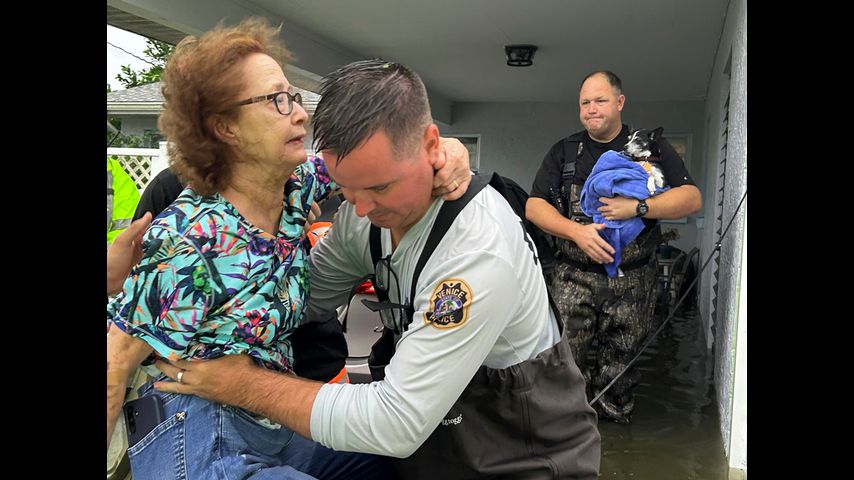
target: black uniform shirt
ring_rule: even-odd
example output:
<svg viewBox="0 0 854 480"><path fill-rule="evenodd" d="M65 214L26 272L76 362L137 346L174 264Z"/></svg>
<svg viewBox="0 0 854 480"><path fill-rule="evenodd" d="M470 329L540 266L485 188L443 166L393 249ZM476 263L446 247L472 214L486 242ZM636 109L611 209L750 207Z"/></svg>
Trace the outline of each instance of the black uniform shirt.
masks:
<svg viewBox="0 0 854 480"><path fill-rule="evenodd" d="M179 195L183 191L184 187L178 178L172 171L167 168L158 173L149 183L146 187L141 197L134 215L133 220L136 220L144 215L148 211L152 212L155 217L169 206Z"/></svg>
<svg viewBox="0 0 854 480"><path fill-rule="evenodd" d="M576 175L573 183L583 184L591 172L593 167L600 156L608 150L622 151L624 146L628 141L629 131L628 126L624 125L621 131L610 143L601 143L591 139L586 130L574 134L559 141L553 145L545 156L537 172L530 195L550 201L549 189L559 190L561 179L561 170L564 162L576 160ZM673 188L683 185L696 185L673 147L662 137L659 141L659 148L661 152L660 164L665 178L665 184ZM583 142L583 149L581 157L577 159L578 143Z"/></svg>

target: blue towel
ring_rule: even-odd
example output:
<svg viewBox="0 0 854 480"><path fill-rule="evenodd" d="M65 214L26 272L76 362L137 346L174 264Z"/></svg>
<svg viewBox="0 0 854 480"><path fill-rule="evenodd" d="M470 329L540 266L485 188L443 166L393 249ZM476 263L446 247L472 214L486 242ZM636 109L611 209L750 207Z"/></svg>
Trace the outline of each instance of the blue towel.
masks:
<svg viewBox="0 0 854 480"><path fill-rule="evenodd" d="M606 220L597 209L603 205L598 199L602 197L613 197L617 195L638 199L645 199L650 196L647 187L648 173L643 167L624 154L609 150L602 154L584 184L580 196L580 205L585 214L593 218L595 223L605 223L605 228L599 233L615 250L614 261L604 266L609 277L615 278L621 261L621 250L638 236L644 227L643 221L637 217L624 220ZM670 188L666 186L663 190L657 188L656 194Z"/></svg>

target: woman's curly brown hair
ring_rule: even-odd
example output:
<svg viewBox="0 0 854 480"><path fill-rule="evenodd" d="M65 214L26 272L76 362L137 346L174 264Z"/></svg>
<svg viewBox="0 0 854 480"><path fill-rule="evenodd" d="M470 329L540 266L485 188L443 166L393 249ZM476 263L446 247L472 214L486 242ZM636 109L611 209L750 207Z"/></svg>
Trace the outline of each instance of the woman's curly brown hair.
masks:
<svg viewBox="0 0 854 480"><path fill-rule="evenodd" d="M234 105L237 93L245 86L240 64L249 54L262 53L274 58L283 68L292 56L278 37L281 27L271 27L264 18L253 17L245 20L235 27L225 27L221 24L200 37L188 36L179 43L167 63L161 82L165 104L158 120L158 127L167 137L170 169L186 183L191 184L194 191L204 196L220 191L230 182L233 164L233 152L231 146L219 140L214 133L213 127L218 114L230 119L237 115Z"/></svg>

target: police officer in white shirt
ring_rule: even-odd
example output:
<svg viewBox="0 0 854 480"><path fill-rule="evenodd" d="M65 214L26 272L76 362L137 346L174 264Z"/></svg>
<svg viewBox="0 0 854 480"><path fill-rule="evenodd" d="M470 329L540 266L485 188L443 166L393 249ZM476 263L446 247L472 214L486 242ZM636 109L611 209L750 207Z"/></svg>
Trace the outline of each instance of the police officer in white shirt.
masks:
<svg viewBox="0 0 854 480"><path fill-rule="evenodd" d="M444 200L431 197L433 174L430 159L439 153L439 132L432 120L424 84L415 73L394 62L370 60L344 66L326 78L313 122L315 139L332 178L341 187L345 200L330 231L311 252L309 317L345 304L353 283L371 273L389 298L381 308L384 322L392 334L393 354L381 380L368 384L322 384L257 368L245 357L232 355L206 362L157 363L172 379L183 368L182 383L160 383L158 389L194 394L258 413L332 449L390 455L403 479L432 478L597 479L600 462L600 439L595 412L586 402L584 380L572 357L563 327L550 307L546 285L532 244L513 209L495 189L486 185L462 208L423 266L413 290L412 277ZM371 224L379 228L380 261L374 261L369 247Z"/></svg>

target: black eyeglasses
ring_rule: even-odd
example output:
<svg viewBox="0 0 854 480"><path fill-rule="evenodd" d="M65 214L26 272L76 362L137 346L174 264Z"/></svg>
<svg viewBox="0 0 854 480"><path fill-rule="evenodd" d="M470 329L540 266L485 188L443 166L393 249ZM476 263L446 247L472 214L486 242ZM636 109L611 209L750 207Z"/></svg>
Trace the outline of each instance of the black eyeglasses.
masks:
<svg viewBox="0 0 854 480"><path fill-rule="evenodd" d="M399 290L399 282L395 271L391 267L390 261L391 255L389 254L378 261L375 266L375 279L376 288L384 292L386 295L390 289L391 284L390 280L393 278L396 286Z"/></svg>
<svg viewBox="0 0 854 480"><path fill-rule="evenodd" d="M392 287L391 282L393 278L398 299L402 298L400 294L400 284L397 276L390 264L391 254L380 259L375 266L374 275L369 275L360 280L352 290L348 300L348 304L355 294L357 287L367 279L371 279L378 297L379 301L364 299L360 300L369 310L379 313L383 325L396 335L400 335L408 329L413 311L409 304L400 304L389 301L388 293ZM343 328L346 333L347 317L349 313L349 307L343 323Z"/></svg>
<svg viewBox="0 0 854 480"><path fill-rule="evenodd" d="M404 304L390 302L388 292L392 289L392 278L398 299L404 298L400 293L400 283L395 271L391 267L391 253L378 261L375 266L375 289L380 301L376 302L362 298L362 303L372 311L379 312L383 325L393 331L395 335L399 335L406 331L411 321L411 315L413 311L408 303Z"/></svg>
<svg viewBox="0 0 854 480"><path fill-rule="evenodd" d="M289 115L293 110L293 105L295 101L298 104L302 105L302 98L300 93L291 94L286 91L281 91L266 95L254 97L237 103L236 106L241 106L271 100L273 101L278 112L282 115Z"/></svg>

